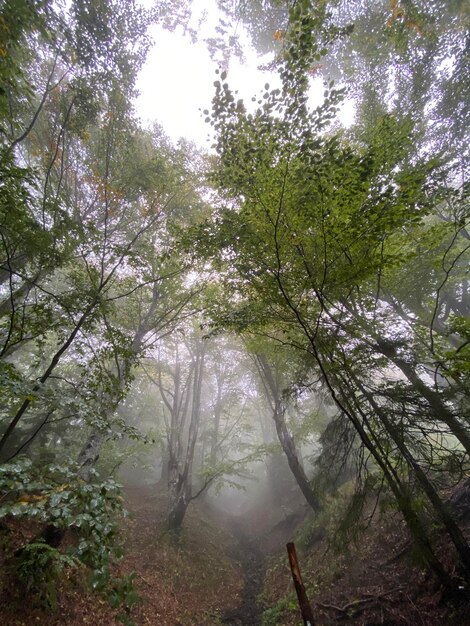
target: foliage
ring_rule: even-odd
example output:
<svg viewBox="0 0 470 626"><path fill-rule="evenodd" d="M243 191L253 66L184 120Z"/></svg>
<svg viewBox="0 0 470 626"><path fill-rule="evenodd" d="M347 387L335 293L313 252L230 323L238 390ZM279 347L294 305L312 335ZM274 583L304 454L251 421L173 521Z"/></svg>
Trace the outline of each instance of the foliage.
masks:
<svg viewBox="0 0 470 626"><path fill-rule="evenodd" d="M281 599L273 606L263 612L261 626L281 626L281 625L286 617L286 613L292 615L298 614L298 602L294 592Z"/></svg>
<svg viewBox="0 0 470 626"><path fill-rule="evenodd" d="M109 582L111 558L113 554L119 556L121 552L117 544L118 516L122 511L122 502L119 485L113 480L109 479L100 483L88 484L78 478L76 465L72 463L60 465L46 465L40 468L33 466L30 459L20 458L14 462L2 465L0 471L0 490L3 495L0 517L9 516L34 520L53 524L57 529L70 530L76 535L77 540L70 553L73 558L90 567L93 573L92 586L102 588ZM31 548L31 559L50 558L52 563L59 559L57 554L46 549L42 552Z"/></svg>
<svg viewBox="0 0 470 626"><path fill-rule="evenodd" d="M217 39L208 44L223 55L224 69L218 70L212 109L204 112L215 133L214 154L207 158L185 142L173 147L160 128L143 129L133 110L136 79L149 47L148 29L155 19L189 25L190 6L183 0L175 0L149 11L126 0L77 0L67 4L5 0L0 21L0 413L0 515L39 520L78 535L71 555L94 570L93 586L110 589L112 603L133 604L132 577L113 581L110 569L121 505L118 486L113 480L99 481L94 467L106 441L140 440L140 427L157 434L163 475L169 469L170 517L178 527L190 502L212 485L239 485L263 453L271 456L274 481L278 438L307 501L332 521L340 543L353 541L370 494L382 480L392 493L424 559L447 588L453 583L436 555L427 531L429 515L448 532L469 581L470 557L460 526L443 502L442 489L462 478L469 469L469 352L470 330L468 135L468 12L459 1L446 3L443 22L435 2L322 1L219 3L226 16L217 29L222 38L241 20L261 48L274 48L280 88L265 85L249 107L229 88L228 48ZM18 574L50 606L52 579L73 562L51 547L37 542L25 547ZM357 122L345 131L336 116L347 97L354 99ZM315 493L295 447L310 445ZM349 480L355 483L349 498L332 498L330 493ZM324 99L316 108L310 105L310 89L321 84ZM211 216L205 201L208 182L217 195ZM103 466L112 470L120 461L113 446ZM47 565L51 578L41 578L40 564ZM267 619L278 621L282 607L277 607ZM244 345L221 335L233 331ZM229 37L228 47L236 50L237 36ZM200 175L209 163L207 182ZM175 15L162 17L168 5Z"/></svg>
<svg viewBox="0 0 470 626"><path fill-rule="evenodd" d="M422 129L413 113L382 108L364 125L360 123L347 134L332 124L345 91L324 79L324 102L315 109L308 105L309 70L313 63L323 59L351 30L334 22L324 8L307 2L295 4L277 63L282 88L272 90L267 83L253 113L231 92L225 71L216 82L210 122L215 129L217 158L209 178L220 192L225 206L200 231L198 240L200 256L212 259L225 295L212 310L214 325L290 347L303 360L304 373L298 386L310 391L322 384L336 407L337 419L348 420L358 436L364 461L358 465L359 477L374 463L392 490L418 544L444 585L450 584L427 539L418 496L414 498L404 479L409 473L415 478L414 489L422 492L449 533L467 571L470 565L464 535L444 507L438 492L438 465L444 457L457 469L455 481L462 477L469 455L467 394L446 368L440 355L450 341L449 313L466 309L468 278L460 270L463 257L468 258L468 231L457 215L466 214L465 185L459 190L459 175L451 157L444 161L433 143L419 150ZM423 261L431 265L431 279L422 283L423 290L401 289L414 267L423 268ZM458 193L455 205L443 205L442 198ZM452 338L460 351L465 351L464 335ZM359 489L353 508L363 500ZM426 373L434 377L434 387L426 379ZM453 436L462 448L451 444Z"/></svg>
<svg viewBox="0 0 470 626"><path fill-rule="evenodd" d="M298 543L301 548L307 549L320 540L324 539L331 550L336 554L347 554L352 547L359 548L364 534L376 512L378 505L383 499L382 490L378 491L378 475L369 475L367 480L362 484L354 479L344 484L331 497L325 497L322 510L314 519L307 520L299 532Z"/></svg>
<svg viewBox="0 0 470 626"><path fill-rule="evenodd" d="M42 605L54 611L57 605L57 583L65 567L73 568L77 566L77 559L61 553L55 548L43 542L28 543L22 551L15 564L15 574L29 597L33 597Z"/></svg>
<svg viewBox="0 0 470 626"><path fill-rule="evenodd" d="M142 130L133 112L134 83L148 48L147 30L155 14L126 1L73 2L62 15L57 7L36 2L34 9L47 11L47 34L31 25L32 32L25 29L21 50L34 38L37 46L13 59L22 78L14 95L11 90L1 161L4 182L0 190L1 262L0 351L5 397L2 410L1 459L8 461L41 439L40 454L61 436L77 446L76 426L85 426L108 437L118 436L127 428L114 414L132 384L134 367L142 356L145 340L167 333L192 296L192 291L183 287L184 260L174 253L176 239L185 223L205 207L197 192L198 176L192 164L199 156L187 146L172 147L160 129ZM127 434L134 437L138 430L127 429ZM24 19L18 4L18 21Z"/></svg>
<svg viewBox="0 0 470 626"><path fill-rule="evenodd" d="M130 574L116 579L113 579L107 590L108 601L113 608L123 608L124 612L119 613L117 617L125 626L133 626L134 622L130 619L129 615L131 608L140 600L139 596L134 587L135 571Z"/></svg>

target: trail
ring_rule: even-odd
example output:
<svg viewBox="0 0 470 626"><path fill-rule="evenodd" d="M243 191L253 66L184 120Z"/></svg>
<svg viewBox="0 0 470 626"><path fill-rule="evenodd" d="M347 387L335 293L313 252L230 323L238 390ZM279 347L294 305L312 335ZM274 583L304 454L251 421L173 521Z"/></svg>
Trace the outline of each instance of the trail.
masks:
<svg viewBox="0 0 470 626"><path fill-rule="evenodd" d="M221 622L228 626L260 626L262 611L257 602L257 596L261 593L265 572L265 558L258 546L258 538L247 531L246 524L242 520L230 520L229 527L237 542L232 556L241 564L244 576L244 585L240 597L240 603L235 609L228 612L221 617Z"/></svg>

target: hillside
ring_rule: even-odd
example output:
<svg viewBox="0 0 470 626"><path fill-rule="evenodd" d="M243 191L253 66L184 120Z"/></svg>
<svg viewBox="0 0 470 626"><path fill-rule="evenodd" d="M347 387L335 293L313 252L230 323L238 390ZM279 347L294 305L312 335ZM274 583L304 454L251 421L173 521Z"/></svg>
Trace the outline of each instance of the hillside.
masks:
<svg viewBox="0 0 470 626"><path fill-rule="evenodd" d="M128 514L122 521L123 559L115 565L115 573L133 578L133 588L121 588L122 605L113 610L108 597L86 590L87 571L67 569L54 593L56 607L46 610L34 602L34 590L28 590L28 602L24 602L25 589L8 579L8 565L15 549L38 530L33 526L9 519L2 528L4 587L1 598L0 623L10 626L75 626L79 624L188 626L299 626L300 617L284 546L286 541L295 539L304 580L319 625L348 624L359 626L385 624L389 626L467 626L469 604L444 602L438 585L416 562L406 529L398 514L392 511L376 512L366 528L357 533L348 550L340 552L338 547L343 539L333 533L333 512L314 518L294 493L281 520L263 499L237 517L229 517L206 501L191 506L180 534L166 532L164 522L167 503L163 493L153 486L125 490ZM441 557L449 569L454 569L450 548L435 530ZM465 530L470 537L470 517L465 516ZM71 534L65 544L74 541Z"/></svg>
<svg viewBox="0 0 470 626"><path fill-rule="evenodd" d="M124 558L115 565L114 572L116 576L131 576L136 594L130 591L130 586L120 589L124 605L113 611L107 598L88 589L87 580L89 573L84 569L77 572L71 569L66 570L57 589L53 593L56 606L53 611L47 610L30 602L24 603L25 589L13 581L8 581L8 563L12 560L14 551L38 531L38 527L8 519L2 528L3 557L0 569L3 573L2 581L6 586L2 593L0 605L0 623L11 626L28 626L33 623L39 626L50 626L88 624L112 625L122 623L119 616L127 623L173 626L184 624L204 625L217 624L222 613L236 608L243 586L243 573L239 564L231 555L237 543L230 534L212 521L202 507L194 506L189 510L184 527L178 536L165 531L166 498L155 488L133 488L126 491L126 506L129 514L122 520L121 538ZM66 543L74 540L71 534ZM33 589L28 595L34 598Z"/></svg>

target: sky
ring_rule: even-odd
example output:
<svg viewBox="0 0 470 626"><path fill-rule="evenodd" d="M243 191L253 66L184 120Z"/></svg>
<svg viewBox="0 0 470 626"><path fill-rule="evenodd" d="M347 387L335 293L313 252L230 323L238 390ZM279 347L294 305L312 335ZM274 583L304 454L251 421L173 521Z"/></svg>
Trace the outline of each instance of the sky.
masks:
<svg viewBox="0 0 470 626"><path fill-rule="evenodd" d="M219 13L213 0L195 0L192 5L193 17L191 24L198 32L198 40L194 44L179 26L173 33L160 26L153 26L151 32L154 42L136 85L140 93L136 103L137 112L144 124L159 123L172 140L177 141L181 136L194 142L201 147L209 148L212 141L208 136L210 126L204 122L203 109L211 109L211 102L215 89L213 84L217 77L218 64L211 59L204 39L214 34L214 29L218 22ZM234 56L230 61L227 80L232 90L238 91L238 98L243 98L249 110L251 103L251 98L259 93L267 81L272 88L279 85L279 78L271 72L261 71L258 66L267 63L267 58L258 56L241 27L237 25L237 33L242 41L245 63ZM310 89L311 103L315 106L321 102L323 91L321 80L315 79ZM347 126L353 119L353 107L350 103L345 105L341 118ZM198 26L200 19L205 15L204 21Z"/></svg>

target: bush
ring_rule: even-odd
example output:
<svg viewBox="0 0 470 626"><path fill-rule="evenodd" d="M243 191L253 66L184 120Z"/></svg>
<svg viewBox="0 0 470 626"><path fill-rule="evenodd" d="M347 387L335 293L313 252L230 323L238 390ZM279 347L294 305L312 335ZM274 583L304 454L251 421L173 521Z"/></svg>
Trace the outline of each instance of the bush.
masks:
<svg viewBox="0 0 470 626"><path fill-rule="evenodd" d="M60 532L71 529L77 540L68 549L70 555L65 555L47 543L39 540L28 544L20 550L15 567L18 578L27 592L37 597L40 603L53 609L56 603L55 584L64 567L84 564L91 570L91 586L108 596L114 606L121 597L121 603L128 607L135 601L132 590L132 577L117 579L111 576L111 561L122 554L117 538L119 516L122 512L122 499L119 486L112 478L99 483L88 484L79 478L75 464L50 465L37 469L28 458L21 458L12 463L5 464L0 467L0 494L2 501L0 508L0 518L11 517L24 518L49 524Z"/></svg>
<svg viewBox="0 0 470 626"><path fill-rule="evenodd" d="M41 606L55 610L57 603L57 580L65 567L76 567L78 563L77 559L63 554L56 549L43 542L35 542L26 545L15 560L14 573L26 592L37 600Z"/></svg>

